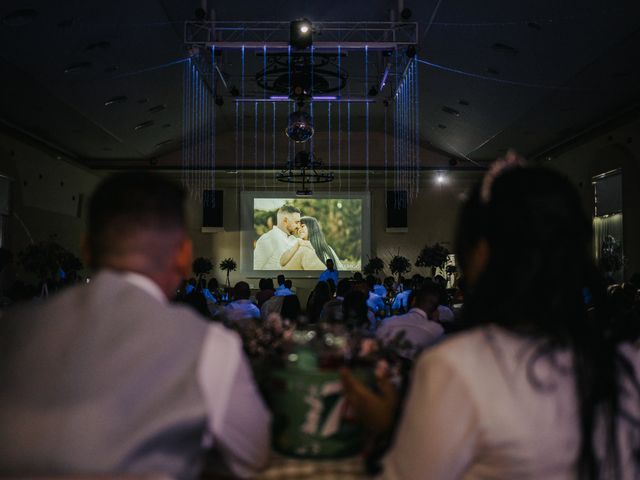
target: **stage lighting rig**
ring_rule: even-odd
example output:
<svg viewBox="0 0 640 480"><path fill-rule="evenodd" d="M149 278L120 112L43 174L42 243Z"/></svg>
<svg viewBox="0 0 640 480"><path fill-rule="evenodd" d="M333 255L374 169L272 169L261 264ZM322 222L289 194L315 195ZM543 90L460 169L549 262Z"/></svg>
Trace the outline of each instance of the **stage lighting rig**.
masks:
<svg viewBox="0 0 640 480"><path fill-rule="evenodd" d="M301 50L309 48L313 43L313 31L312 24L308 19L302 18L304 19L295 20L290 23L290 44L294 49Z"/></svg>

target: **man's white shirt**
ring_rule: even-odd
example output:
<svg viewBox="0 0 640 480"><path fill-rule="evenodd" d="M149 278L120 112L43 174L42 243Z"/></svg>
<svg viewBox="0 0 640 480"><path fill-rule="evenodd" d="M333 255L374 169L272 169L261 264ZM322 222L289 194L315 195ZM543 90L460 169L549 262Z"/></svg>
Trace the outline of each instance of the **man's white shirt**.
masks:
<svg viewBox="0 0 640 480"><path fill-rule="evenodd" d="M270 231L264 234L258 239L254 253L254 269L259 270L281 270L280 259L281 255L295 244L297 237L289 235L275 225Z"/></svg>

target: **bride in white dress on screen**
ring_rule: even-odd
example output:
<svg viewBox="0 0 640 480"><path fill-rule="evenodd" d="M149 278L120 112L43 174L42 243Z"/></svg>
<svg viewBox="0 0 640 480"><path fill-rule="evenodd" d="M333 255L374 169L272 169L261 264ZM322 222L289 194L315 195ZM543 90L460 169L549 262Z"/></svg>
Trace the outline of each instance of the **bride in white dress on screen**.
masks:
<svg viewBox="0 0 640 480"><path fill-rule="evenodd" d="M301 224L298 230L298 240L293 246L282 254L280 258L280 265L285 270L326 270L325 262L329 258L333 259L335 265L338 270L342 269L342 265L332 247L329 246L319 223L315 217L305 216L300 219Z"/></svg>

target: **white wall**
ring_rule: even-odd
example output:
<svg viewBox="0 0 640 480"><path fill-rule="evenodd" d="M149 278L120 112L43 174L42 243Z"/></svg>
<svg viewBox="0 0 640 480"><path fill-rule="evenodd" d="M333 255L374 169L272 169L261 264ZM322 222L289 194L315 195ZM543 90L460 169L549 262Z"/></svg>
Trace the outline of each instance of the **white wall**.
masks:
<svg viewBox="0 0 640 480"><path fill-rule="evenodd" d="M79 255L79 242L84 226L84 219L88 197L101 177L100 173L66 161L59 156L0 131L0 173L12 179L11 186L11 209L13 213L9 225L8 248L16 254L29 243L31 238L36 242L53 238L67 249Z"/></svg>
<svg viewBox="0 0 640 480"><path fill-rule="evenodd" d="M546 164L563 172L573 181L580 193L586 212L591 216L594 211L594 199L592 177L618 168L622 168L623 192L623 229L624 233L623 246L626 263L625 268L625 278L627 279L635 272L640 272L640 138L637 134L640 130L640 118L601 135L579 146L548 160Z"/></svg>

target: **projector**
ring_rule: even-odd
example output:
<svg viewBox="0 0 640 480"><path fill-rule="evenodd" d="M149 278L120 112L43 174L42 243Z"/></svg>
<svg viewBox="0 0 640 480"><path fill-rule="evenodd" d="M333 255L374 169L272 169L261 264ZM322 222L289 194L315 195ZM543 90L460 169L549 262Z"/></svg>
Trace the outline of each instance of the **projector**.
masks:
<svg viewBox="0 0 640 480"><path fill-rule="evenodd" d="M300 197L309 197L313 195L313 191L311 190L306 189L304 190L298 190L296 191L296 195Z"/></svg>

